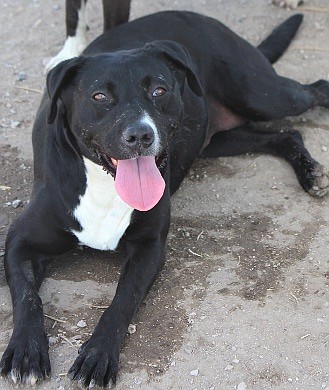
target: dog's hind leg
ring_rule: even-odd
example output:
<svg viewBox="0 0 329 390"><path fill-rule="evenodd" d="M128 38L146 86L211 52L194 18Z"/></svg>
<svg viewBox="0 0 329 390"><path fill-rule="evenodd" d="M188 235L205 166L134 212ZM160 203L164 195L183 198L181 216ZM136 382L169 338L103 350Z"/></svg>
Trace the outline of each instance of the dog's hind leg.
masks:
<svg viewBox="0 0 329 390"><path fill-rule="evenodd" d="M218 41L211 46L212 54L211 66L202 76L204 80L204 87L208 99L224 106L235 114L248 120L257 121L269 121L283 118L287 116L297 116L316 106L329 107L329 82L325 80L320 80L312 84L303 85L291 79L279 76L268 60L274 61L282 53L282 49L272 47L269 43L257 49L233 36L232 42L227 43L221 36L220 31L215 30L211 33L219 35ZM264 54L260 53L263 49Z"/></svg>
<svg viewBox="0 0 329 390"><path fill-rule="evenodd" d="M274 73L270 77L260 70L260 74L249 74L245 85L241 84L239 88L237 82L234 88L227 87L224 91L224 97L221 99L225 106L237 114L249 120L256 121L269 121L284 118L288 116L297 116L314 107L319 106L329 109L329 82L325 80L320 80L312 84L304 85L290 79L278 76Z"/></svg>
<svg viewBox="0 0 329 390"><path fill-rule="evenodd" d="M327 170L312 157L305 147L300 133L294 130L283 132L265 132L256 130L246 125L229 131L225 131L217 133L212 137L210 143L200 156L204 158L226 156L233 156L248 153L265 153L278 156L286 160L293 168L300 184L309 194L318 197L324 196L329 191L329 174Z"/></svg>

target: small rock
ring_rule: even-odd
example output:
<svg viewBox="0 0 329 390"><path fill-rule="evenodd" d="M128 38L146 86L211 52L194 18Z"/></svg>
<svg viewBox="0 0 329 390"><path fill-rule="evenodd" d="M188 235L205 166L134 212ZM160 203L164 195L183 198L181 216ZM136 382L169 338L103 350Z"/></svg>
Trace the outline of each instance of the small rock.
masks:
<svg viewBox="0 0 329 390"><path fill-rule="evenodd" d="M80 328L85 328L87 325L85 321L83 320L81 320L75 325Z"/></svg>
<svg viewBox="0 0 329 390"><path fill-rule="evenodd" d="M190 373L191 376L198 376L199 372L199 369L194 369L196 370L192 370Z"/></svg>
<svg viewBox="0 0 329 390"><path fill-rule="evenodd" d="M59 338L60 337L56 337L50 336L52 337L49 337L48 341L50 346L55 345L57 342L58 344Z"/></svg>
<svg viewBox="0 0 329 390"><path fill-rule="evenodd" d="M10 126L13 130L14 129L20 126L21 125L21 121L12 121L10 122Z"/></svg>
<svg viewBox="0 0 329 390"><path fill-rule="evenodd" d="M233 369L234 367L233 366L229 364L229 366L228 364L225 368L225 371L229 371Z"/></svg>
<svg viewBox="0 0 329 390"><path fill-rule="evenodd" d="M246 390L247 388L246 384L244 383L246 382L242 382L238 384L237 389L238 390Z"/></svg>
<svg viewBox="0 0 329 390"><path fill-rule="evenodd" d="M12 203L12 207L16 209L16 208L21 207L23 206L23 202L21 200L17 199L18 200L14 200Z"/></svg>
<svg viewBox="0 0 329 390"><path fill-rule="evenodd" d="M23 81L27 79L27 73L22 71L18 73L17 80L19 81Z"/></svg>
<svg viewBox="0 0 329 390"><path fill-rule="evenodd" d="M323 145L321 148L321 149L323 152L327 152L328 150L327 146Z"/></svg>
<svg viewBox="0 0 329 390"><path fill-rule="evenodd" d="M132 324L131 323L128 327L128 331L127 332L128 334L132 334L136 333L137 328L136 325Z"/></svg>

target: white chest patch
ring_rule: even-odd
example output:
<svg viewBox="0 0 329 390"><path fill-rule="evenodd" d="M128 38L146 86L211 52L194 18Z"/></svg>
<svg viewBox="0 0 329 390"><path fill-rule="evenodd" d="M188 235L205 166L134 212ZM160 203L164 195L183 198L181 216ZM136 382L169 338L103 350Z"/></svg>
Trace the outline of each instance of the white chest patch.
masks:
<svg viewBox="0 0 329 390"><path fill-rule="evenodd" d="M81 226L83 230L79 231L72 230L72 232L79 240L83 244L95 249L104 250L114 250L117 246L122 236L130 223L131 215L134 210L131 206L127 205L118 195L115 190L114 183L114 179L102 169L102 167L92 162L88 159L84 158L84 162L86 169L86 173L87 181L85 193L80 198L80 202L73 212L74 216Z"/></svg>

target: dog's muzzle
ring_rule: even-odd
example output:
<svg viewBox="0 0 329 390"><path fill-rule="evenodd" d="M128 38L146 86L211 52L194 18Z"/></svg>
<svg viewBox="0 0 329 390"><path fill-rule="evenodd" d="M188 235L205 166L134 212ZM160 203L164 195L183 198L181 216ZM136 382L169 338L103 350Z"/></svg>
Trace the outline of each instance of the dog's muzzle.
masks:
<svg viewBox="0 0 329 390"><path fill-rule="evenodd" d="M164 192L165 187L165 183L160 171L165 166L167 158L167 150L161 152L158 156L146 154L150 148L142 149L140 145L142 142L151 146L155 142L150 140L148 136L142 141L140 136L134 140L128 138L136 136L133 134L126 134L128 141L134 144L134 148L139 150L139 153L135 150L132 158L116 159L112 157L97 143L93 141L93 148L98 158L100 164L106 172L111 174L115 181L115 187L118 194L124 202L128 204L135 209L141 211L147 211L154 207L160 200ZM140 153L143 149L144 154Z"/></svg>

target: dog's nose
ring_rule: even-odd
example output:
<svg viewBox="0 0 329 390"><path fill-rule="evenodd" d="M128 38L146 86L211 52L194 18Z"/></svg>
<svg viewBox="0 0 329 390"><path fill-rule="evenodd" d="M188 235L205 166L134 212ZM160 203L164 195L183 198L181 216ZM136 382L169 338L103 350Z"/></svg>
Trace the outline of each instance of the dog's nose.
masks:
<svg viewBox="0 0 329 390"><path fill-rule="evenodd" d="M137 126L133 126L129 127L123 131L123 139L127 146L131 148L138 146L140 147L140 146L144 148L148 148L153 144L154 140L154 133L153 129L149 126L145 125L141 125Z"/></svg>

